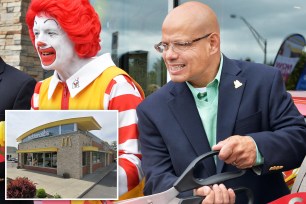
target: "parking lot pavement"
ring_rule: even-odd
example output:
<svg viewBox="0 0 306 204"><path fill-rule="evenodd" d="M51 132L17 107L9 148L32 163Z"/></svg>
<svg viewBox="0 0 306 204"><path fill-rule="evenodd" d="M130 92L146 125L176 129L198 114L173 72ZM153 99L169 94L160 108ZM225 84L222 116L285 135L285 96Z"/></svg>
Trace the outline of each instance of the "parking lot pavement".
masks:
<svg viewBox="0 0 306 204"><path fill-rule="evenodd" d="M7 177L13 179L17 177L27 177L36 184L36 189L41 188L45 189L46 193L53 195L57 194L61 196L61 198L69 199L73 199L77 198L90 188L100 181L106 175L111 171L116 168L116 163L111 163L109 166L101 168L91 174L86 175L81 179L77 179L71 178L65 179L57 175L43 172L40 172L23 169L16 169L17 164L12 162L7 163L6 173Z"/></svg>

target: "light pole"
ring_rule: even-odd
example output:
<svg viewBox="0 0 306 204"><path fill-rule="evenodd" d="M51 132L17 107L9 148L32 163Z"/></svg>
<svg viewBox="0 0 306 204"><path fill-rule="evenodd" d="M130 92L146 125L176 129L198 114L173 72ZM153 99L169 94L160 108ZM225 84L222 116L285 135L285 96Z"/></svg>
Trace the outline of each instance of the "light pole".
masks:
<svg viewBox="0 0 306 204"><path fill-rule="evenodd" d="M260 35L256 30L244 17L240 16L236 16L235 14L231 14L230 17L233 18L240 18L248 27L251 32L255 38L257 42L263 51L264 53L264 64L266 64L267 46L267 40Z"/></svg>

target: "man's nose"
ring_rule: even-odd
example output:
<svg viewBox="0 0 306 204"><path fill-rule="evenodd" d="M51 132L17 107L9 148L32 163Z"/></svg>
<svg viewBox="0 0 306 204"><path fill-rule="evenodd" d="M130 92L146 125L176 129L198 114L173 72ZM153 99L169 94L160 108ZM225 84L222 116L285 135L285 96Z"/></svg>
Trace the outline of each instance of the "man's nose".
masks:
<svg viewBox="0 0 306 204"><path fill-rule="evenodd" d="M39 41L38 40L37 45L38 47L42 47L46 46L46 43Z"/></svg>
<svg viewBox="0 0 306 204"><path fill-rule="evenodd" d="M174 51L174 47L171 45L170 44L168 49L164 51L164 55L166 59L170 59L177 58L178 54L178 53Z"/></svg>

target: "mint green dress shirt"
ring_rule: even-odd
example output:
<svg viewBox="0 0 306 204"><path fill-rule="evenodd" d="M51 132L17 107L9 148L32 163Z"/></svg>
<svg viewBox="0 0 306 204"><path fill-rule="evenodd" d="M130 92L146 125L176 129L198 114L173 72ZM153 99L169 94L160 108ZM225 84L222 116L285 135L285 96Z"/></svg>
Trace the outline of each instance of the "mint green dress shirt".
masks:
<svg viewBox="0 0 306 204"><path fill-rule="evenodd" d="M217 117L219 88L220 80L222 71L223 63L223 57L221 53L221 58L219 68L217 73L215 77L212 81L208 83L206 87L200 88L196 88L192 86L189 82L186 82L189 88L190 89L195 100L196 106L198 110L203 125L210 145L211 147L216 144ZM263 159L258 150L255 142L257 153L256 162L255 166L263 163ZM198 94L202 92L206 92L206 97L199 99Z"/></svg>

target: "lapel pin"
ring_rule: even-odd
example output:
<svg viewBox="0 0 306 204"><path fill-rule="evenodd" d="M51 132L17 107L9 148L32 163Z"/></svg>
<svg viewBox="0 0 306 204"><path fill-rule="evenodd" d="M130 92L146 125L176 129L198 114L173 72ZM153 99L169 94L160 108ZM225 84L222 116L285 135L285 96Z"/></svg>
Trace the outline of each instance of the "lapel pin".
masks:
<svg viewBox="0 0 306 204"><path fill-rule="evenodd" d="M75 88L79 88L79 78L76 78L72 84L72 88L74 89Z"/></svg>
<svg viewBox="0 0 306 204"><path fill-rule="evenodd" d="M234 82L234 86L236 89L243 85L240 81L236 80Z"/></svg>

